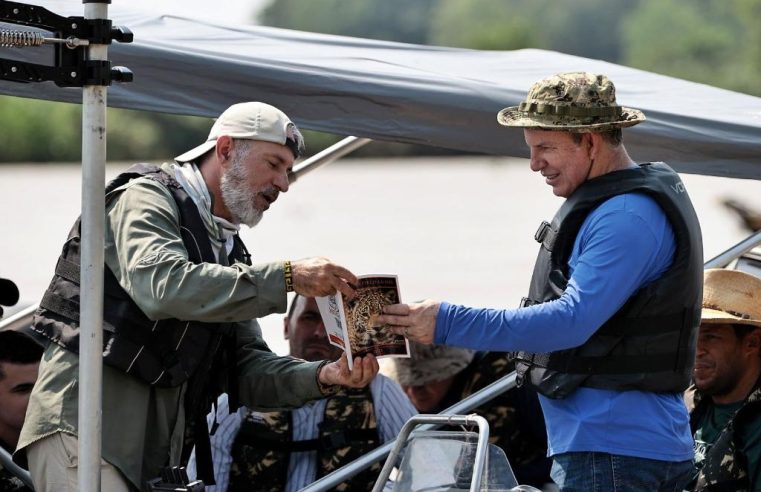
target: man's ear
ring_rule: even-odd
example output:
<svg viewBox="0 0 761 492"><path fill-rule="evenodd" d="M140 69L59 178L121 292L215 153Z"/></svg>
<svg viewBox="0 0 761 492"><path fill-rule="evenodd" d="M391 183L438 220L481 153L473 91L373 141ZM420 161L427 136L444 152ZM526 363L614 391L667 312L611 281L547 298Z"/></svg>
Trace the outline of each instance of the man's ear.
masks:
<svg viewBox="0 0 761 492"><path fill-rule="evenodd" d="M588 138L589 151L589 155L592 160L596 160L599 155L601 147L603 143L603 138L601 134L593 132L583 134L586 136L583 138Z"/></svg>
<svg viewBox="0 0 761 492"><path fill-rule="evenodd" d="M743 341L746 348L752 349L757 353L761 352L761 328L756 328L746 335Z"/></svg>
<svg viewBox="0 0 761 492"><path fill-rule="evenodd" d="M224 163L229 161L231 157L234 144L232 138L226 135L223 135L219 137L218 136L216 144L215 151L218 161Z"/></svg>
<svg viewBox="0 0 761 492"><path fill-rule="evenodd" d="M286 316L284 319L284 339L288 340L289 339L288 324L289 318Z"/></svg>

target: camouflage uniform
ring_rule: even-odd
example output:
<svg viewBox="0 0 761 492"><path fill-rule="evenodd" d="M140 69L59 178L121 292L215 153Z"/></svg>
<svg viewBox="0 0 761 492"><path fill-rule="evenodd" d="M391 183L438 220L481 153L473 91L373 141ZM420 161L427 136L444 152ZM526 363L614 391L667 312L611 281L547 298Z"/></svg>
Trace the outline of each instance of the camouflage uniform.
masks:
<svg viewBox="0 0 761 492"><path fill-rule="evenodd" d="M741 450L741 441L744 427L755 420L761 419L761 378L751 393L729 422L716 440L706 452L702 460L696 462L698 473L688 489L694 491L722 490L741 491L750 490L751 486L748 471L751 466L759 466L760 464L747 464L747 458ZM705 398L693 385L687 392L686 398L688 407L691 411L690 420L693 433L697 430L701 420L711 404L711 398ZM696 460L702 458L696 456Z"/></svg>
<svg viewBox="0 0 761 492"><path fill-rule="evenodd" d="M5 470L0 464L0 492L32 492L29 488L25 486L23 482L12 474L7 470Z"/></svg>
<svg viewBox="0 0 761 492"><path fill-rule="evenodd" d="M318 468L318 479L374 449L380 444L373 400L369 388L358 390L343 390L327 399L324 418L320 426L319 439L294 442L292 435L292 414L288 412L277 412L263 413L251 411L246 414L232 448L232 463L230 473L229 491L264 492L279 492L286 488L290 452L317 450ZM352 491L371 490L382 464L377 463L370 468L340 484L333 491Z"/></svg>

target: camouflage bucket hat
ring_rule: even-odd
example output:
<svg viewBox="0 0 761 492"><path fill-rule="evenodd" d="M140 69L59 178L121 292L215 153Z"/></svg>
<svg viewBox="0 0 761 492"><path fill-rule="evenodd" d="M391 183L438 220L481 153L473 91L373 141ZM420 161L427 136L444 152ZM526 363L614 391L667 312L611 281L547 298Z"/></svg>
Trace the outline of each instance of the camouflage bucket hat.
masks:
<svg viewBox="0 0 761 492"><path fill-rule="evenodd" d="M527 99L518 106L508 107L498 112L497 119L501 125L512 127L533 128L561 131L571 131L580 133L599 132L636 125L645 120L644 114L638 110L621 106L616 103L614 84L605 76L585 72L560 73L534 83L528 92Z"/></svg>
<svg viewBox="0 0 761 492"><path fill-rule="evenodd" d="M440 345L426 345L410 341L410 358L393 358L397 380L401 385L410 386L418 386L452 377L467 367L473 359L474 351L463 348Z"/></svg>

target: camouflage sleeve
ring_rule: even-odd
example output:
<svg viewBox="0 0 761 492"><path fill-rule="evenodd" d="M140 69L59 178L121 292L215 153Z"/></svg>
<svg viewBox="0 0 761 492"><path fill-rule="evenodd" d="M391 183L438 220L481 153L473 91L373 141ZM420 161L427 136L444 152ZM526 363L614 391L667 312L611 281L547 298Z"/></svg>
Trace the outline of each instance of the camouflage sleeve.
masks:
<svg viewBox="0 0 761 492"><path fill-rule="evenodd" d="M278 356L271 351L262 337L260 325L253 319L249 322L240 323L237 332L237 367L240 404L259 411L273 411L299 407L312 400L322 398L317 382L317 370L322 362L308 362L288 356Z"/></svg>

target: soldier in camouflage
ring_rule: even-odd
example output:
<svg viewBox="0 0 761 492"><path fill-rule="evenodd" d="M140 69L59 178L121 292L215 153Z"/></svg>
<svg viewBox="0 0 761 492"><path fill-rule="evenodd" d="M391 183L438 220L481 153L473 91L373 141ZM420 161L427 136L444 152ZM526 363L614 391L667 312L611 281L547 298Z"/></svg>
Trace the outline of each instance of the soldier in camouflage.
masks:
<svg viewBox="0 0 761 492"><path fill-rule="evenodd" d="M437 345L425 345L410 341L411 358L393 359L397 379L420 413L437 413L467 397L515 370L515 363L504 353L495 352L477 353L467 349ZM490 442L504 450L519 483L539 487L551 482L550 473L551 460L547 456L546 430L536 392L532 388L525 386L507 392L473 411L486 418L490 427Z"/></svg>
<svg viewBox="0 0 761 492"><path fill-rule="evenodd" d="M23 423L29 396L37 378L42 349L32 338L21 332L9 330L0 331L0 446L10 454L15 450ZM12 474L0 464L0 492L15 492L30 491L20 479Z"/></svg>
<svg viewBox="0 0 761 492"><path fill-rule="evenodd" d="M703 311L698 341L694 374L694 386L687 391L686 399L691 412L691 424L695 438L695 457L698 468L697 476L689 488L694 491L724 490L739 491L761 491L761 279L741 271L720 269L710 269L705 272Z"/></svg>

